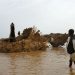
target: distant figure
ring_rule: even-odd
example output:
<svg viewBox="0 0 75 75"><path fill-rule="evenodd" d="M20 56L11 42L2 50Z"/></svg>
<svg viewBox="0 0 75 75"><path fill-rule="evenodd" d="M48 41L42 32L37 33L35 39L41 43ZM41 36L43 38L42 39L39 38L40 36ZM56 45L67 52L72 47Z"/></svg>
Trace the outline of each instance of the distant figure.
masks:
<svg viewBox="0 0 75 75"><path fill-rule="evenodd" d="M15 40L15 28L13 23L11 23L10 28L10 35L9 39L10 37L10 42L14 42Z"/></svg>
<svg viewBox="0 0 75 75"><path fill-rule="evenodd" d="M18 31L18 36L20 36L20 31Z"/></svg>
<svg viewBox="0 0 75 75"><path fill-rule="evenodd" d="M69 67L71 68L72 67L72 63L73 61L75 65L75 43L74 30L72 29L71 28L68 32L69 37L68 38L67 42L68 42L67 48L67 52L70 54Z"/></svg>

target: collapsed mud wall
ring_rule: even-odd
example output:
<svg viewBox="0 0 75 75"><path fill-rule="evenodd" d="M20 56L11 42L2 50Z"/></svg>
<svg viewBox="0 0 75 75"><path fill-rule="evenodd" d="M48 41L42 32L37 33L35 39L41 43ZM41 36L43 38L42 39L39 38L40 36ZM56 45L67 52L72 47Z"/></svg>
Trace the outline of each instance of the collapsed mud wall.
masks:
<svg viewBox="0 0 75 75"><path fill-rule="evenodd" d="M53 47L58 47L60 45L65 45L63 44L67 41L68 35L69 34L63 34L59 33L53 34L55 33L50 33L52 34L46 35L45 36L51 44Z"/></svg>

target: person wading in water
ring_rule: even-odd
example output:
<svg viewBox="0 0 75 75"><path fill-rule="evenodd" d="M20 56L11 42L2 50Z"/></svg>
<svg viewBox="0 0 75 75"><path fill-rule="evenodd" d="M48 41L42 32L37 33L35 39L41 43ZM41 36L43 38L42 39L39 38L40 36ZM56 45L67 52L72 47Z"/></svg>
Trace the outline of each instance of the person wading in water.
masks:
<svg viewBox="0 0 75 75"><path fill-rule="evenodd" d="M68 34L69 36L67 42L68 42L67 49L68 54L70 54L69 66L71 69L72 65L72 63L73 61L75 65L75 43L74 45L75 41L74 42L75 39L74 34L74 30L73 29L69 29Z"/></svg>

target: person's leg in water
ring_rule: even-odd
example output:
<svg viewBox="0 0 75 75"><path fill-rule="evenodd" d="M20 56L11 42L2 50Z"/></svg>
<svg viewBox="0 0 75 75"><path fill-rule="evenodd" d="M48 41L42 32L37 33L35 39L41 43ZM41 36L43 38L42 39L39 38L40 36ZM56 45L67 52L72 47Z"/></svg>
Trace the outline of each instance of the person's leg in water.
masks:
<svg viewBox="0 0 75 75"><path fill-rule="evenodd" d="M70 57L69 64L70 69L72 66L72 59Z"/></svg>

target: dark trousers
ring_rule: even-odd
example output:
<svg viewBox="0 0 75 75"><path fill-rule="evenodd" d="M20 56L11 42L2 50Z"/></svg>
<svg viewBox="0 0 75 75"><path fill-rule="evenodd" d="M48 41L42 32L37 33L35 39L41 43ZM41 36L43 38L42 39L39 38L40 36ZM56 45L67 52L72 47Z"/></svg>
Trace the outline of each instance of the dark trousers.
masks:
<svg viewBox="0 0 75 75"><path fill-rule="evenodd" d="M72 67L72 59L70 57L69 63L69 67Z"/></svg>

